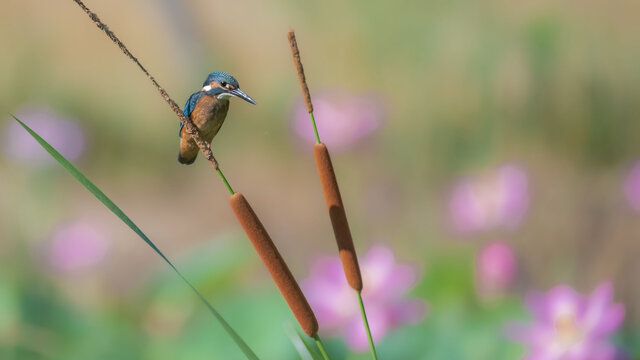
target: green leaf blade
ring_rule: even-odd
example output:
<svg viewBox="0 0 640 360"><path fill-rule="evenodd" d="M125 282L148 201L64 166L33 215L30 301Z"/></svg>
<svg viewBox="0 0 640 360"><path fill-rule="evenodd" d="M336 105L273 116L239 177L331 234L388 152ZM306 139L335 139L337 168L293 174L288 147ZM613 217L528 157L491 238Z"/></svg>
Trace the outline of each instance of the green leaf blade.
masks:
<svg viewBox="0 0 640 360"><path fill-rule="evenodd" d="M306 341L304 336L298 331L292 323L285 323L284 326L286 332L299 355L302 360L324 360L319 353Z"/></svg>
<svg viewBox="0 0 640 360"><path fill-rule="evenodd" d="M15 116L11 115L61 166L113 213L119 218L157 253L176 273L191 289L223 327L244 354L250 360L260 360L246 343L228 323L222 316L204 297L183 275L174 265L128 216L107 196L68 160L33 130Z"/></svg>

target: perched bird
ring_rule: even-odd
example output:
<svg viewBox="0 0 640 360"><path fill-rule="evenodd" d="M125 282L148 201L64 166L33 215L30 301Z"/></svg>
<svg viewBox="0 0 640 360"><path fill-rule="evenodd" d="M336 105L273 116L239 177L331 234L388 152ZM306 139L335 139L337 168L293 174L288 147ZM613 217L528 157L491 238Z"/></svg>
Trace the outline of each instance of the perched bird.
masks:
<svg viewBox="0 0 640 360"><path fill-rule="evenodd" d="M187 101L184 108L184 113L185 117L190 118L196 126L202 139L210 143L220 129L226 117L229 107L229 97L238 97L250 103L256 105L255 101L240 89L237 80L231 75L225 72L212 72L206 79L201 90L192 94ZM183 164L192 164L195 160L200 149L181 123L179 135L180 137L180 145L178 161Z"/></svg>

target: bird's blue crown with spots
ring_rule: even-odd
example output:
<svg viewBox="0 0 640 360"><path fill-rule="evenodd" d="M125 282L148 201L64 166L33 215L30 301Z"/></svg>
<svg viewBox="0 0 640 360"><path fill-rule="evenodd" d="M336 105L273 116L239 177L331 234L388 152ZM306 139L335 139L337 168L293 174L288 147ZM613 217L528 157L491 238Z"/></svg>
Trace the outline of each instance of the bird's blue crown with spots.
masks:
<svg viewBox="0 0 640 360"><path fill-rule="evenodd" d="M224 72L213 72L208 75L207 79L203 82L203 87L207 85L212 81L216 81L221 84L226 83L231 85L235 88L238 88L239 86L238 82L233 76L228 73Z"/></svg>

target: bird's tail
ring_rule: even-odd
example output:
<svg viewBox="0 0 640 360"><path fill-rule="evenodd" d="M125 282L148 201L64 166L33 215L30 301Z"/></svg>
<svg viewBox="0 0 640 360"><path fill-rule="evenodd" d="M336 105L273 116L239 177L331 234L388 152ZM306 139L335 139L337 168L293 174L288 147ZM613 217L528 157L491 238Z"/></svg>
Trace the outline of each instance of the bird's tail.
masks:
<svg viewBox="0 0 640 360"><path fill-rule="evenodd" d="M188 165L192 164L195 160L197 156L197 152L195 152L195 154L190 157L186 157L181 153L178 154L178 160L181 164Z"/></svg>
<svg viewBox="0 0 640 360"><path fill-rule="evenodd" d="M185 137L181 137L180 146L178 157L178 161L182 164L188 165L193 163L198 155L199 149L198 147L192 139L185 139Z"/></svg>

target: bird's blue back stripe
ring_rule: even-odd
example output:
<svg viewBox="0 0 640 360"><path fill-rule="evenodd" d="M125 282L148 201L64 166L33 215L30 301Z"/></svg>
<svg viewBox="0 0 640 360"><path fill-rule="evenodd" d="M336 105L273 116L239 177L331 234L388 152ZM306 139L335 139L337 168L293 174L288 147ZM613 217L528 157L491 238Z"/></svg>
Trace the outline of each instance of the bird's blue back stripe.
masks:
<svg viewBox="0 0 640 360"><path fill-rule="evenodd" d="M185 105L183 112L184 116L188 118L194 109L197 102L202 96L204 93L201 91L194 93L190 96ZM181 131L184 125L180 123L179 133L179 137L181 137Z"/></svg>

